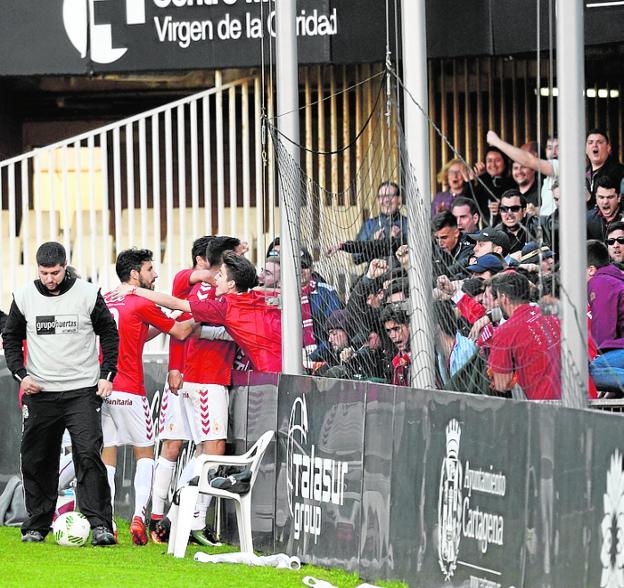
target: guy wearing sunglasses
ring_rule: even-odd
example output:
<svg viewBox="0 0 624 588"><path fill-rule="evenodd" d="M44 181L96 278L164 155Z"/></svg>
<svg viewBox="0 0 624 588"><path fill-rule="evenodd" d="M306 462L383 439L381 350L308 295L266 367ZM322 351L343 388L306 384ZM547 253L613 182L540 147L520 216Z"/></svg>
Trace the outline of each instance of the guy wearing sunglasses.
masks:
<svg viewBox="0 0 624 588"><path fill-rule="evenodd" d="M527 216L526 212L527 204L526 200L522 194L516 189L511 189L503 193L501 197L499 210L501 215L502 221L496 228L501 230L509 237L510 243L509 254L521 251L525 244L530 241L535 240L538 231L537 229L539 222L537 216Z"/></svg>
<svg viewBox="0 0 624 588"><path fill-rule="evenodd" d="M619 221L611 224L607 227L607 238L605 242L607 246L610 259L613 265L624 271L624 222Z"/></svg>
<svg viewBox="0 0 624 588"><path fill-rule="evenodd" d="M622 209L620 199L620 185L608 176L604 175L597 178L595 182L595 191L596 205L592 210L587 213L587 238L604 241L606 237L607 226L617 221L622 220Z"/></svg>

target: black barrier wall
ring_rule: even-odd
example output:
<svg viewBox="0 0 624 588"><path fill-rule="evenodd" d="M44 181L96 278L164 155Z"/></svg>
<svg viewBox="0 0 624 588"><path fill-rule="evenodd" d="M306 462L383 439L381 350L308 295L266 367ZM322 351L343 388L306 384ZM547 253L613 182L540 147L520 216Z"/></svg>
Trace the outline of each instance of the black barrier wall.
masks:
<svg viewBox="0 0 624 588"><path fill-rule="evenodd" d="M338 380L244 373L238 374L230 394L229 449L241 454L267 430L277 430L278 436L265 455L253 495L254 546L261 552L282 551L299 555L304 561L349 569L366 578L400 578L415 586L431 587L570 588L621 586L624 575L624 489L622 419L616 414L566 409L558 406ZM4 371L3 381L0 471L3 481L18 471L20 423L16 400L17 388ZM117 514L131 514L133 459L127 451L118 472ZM145 375L155 411L164 376L165 365L148 362ZM222 531L229 541L238 542L234 514L226 505Z"/></svg>

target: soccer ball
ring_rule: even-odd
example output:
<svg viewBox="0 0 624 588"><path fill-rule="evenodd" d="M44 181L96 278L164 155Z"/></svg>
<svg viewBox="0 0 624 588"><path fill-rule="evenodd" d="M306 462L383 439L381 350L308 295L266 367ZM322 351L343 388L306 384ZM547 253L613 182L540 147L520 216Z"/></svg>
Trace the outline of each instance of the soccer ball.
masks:
<svg viewBox="0 0 624 588"><path fill-rule="evenodd" d="M84 546L90 534L90 524L84 515L76 511L72 511L63 514L54 521L52 529L56 541L59 545L66 546Z"/></svg>

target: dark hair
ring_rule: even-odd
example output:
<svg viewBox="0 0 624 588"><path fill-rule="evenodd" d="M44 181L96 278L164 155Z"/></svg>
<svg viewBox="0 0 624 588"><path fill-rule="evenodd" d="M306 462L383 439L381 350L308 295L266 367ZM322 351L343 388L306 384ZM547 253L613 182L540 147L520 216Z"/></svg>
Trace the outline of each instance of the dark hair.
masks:
<svg viewBox="0 0 624 588"><path fill-rule="evenodd" d="M269 257L271 253L275 248L276 246L280 246L280 237L278 236L273 239L273 240L269 245L267 251L266 256Z"/></svg>
<svg viewBox="0 0 624 588"><path fill-rule="evenodd" d="M208 245L214 237L212 236L204 236L197 239L193 242L192 249L192 267L196 266L196 258L200 257L205 260L206 258L206 252Z"/></svg>
<svg viewBox="0 0 624 588"><path fill-rule="evenodd" d="M587 243L587 267L594 266L597 268L601 268L610 264L610 259L606 245L602 242L597 240L589 240Z"/></svg>
<svg viewBox="0 0 624 588"><path fill-rule="evenodd" d="M559 299L560 291L560 279L558 273L554 273L546 279L543 280L542 285L542 296L549 295Z"/></svg>
<svg viewBox="0 0 624 588"><path fill-rule="evenodd" d="M609 190L615 190L617 194L619 194L620 188L620 181L614 181L610 176L606 175L601 175L596 178L595 183L595 189L597 190L598 187Z"/></svg>
<svg viewBox="0 0 624 588"><path fill-rule="evenodd" d="M394 188L396 192L396 196L400 197L401 195L401 191L399 186L396 182L388 180L386 180L379 184L377 191L377 195L378 195L380 190L385 187L390 187Z"/></svg>
<svg viewBox="0 0 624 588"><path fill-rule="evenodd" d="M258 281L255 268L251 262L244 257L236 254L234 252L225 250L222 255L222 263L226 266L227 276L228 280L234 281L238 292L244 292L258 285Z"/></svg>
<svg viewBox="0 0 624 588"><path fill-rule="evenodd" d="M461 206L468 206L472 215L477 214L481 217L480 212L475 201L469 198L463 197L457 197L452 201L451 208L451 212L455 208Z"/></svg>
<svg viewBox="0 0 624 588"><path fill-rule="evenodd" d="M485 292L485 288L486 286L484 280L479 278L468 278L462 282L461 290L470 296L474 297Z"/></svg>
<svg viewBox="0 0 624 588"><path fill-rule="evenodd" d="M394 294L399 293L403 293L405 298L409 298L410 291L409 288L409 282L407 278L399 278L391 281L385 293L385 300L388 301L390 297Z"/></svg>
<svg viewBox="0 0 624 588"><path fill-rule="evenodd" d="M604 129L598 128L594 128L589 130L586 134L586 140L590 135L594 134L598 134L603 136L608 144L610 143L609 137L607 133Z"/></svg>
<svg viewBox="0 0 624 588"><path fill-rule="evenodd" d="M616 221L616 222L611 223L607 226L606 231L606 235L608 236L609 234L618 230L620 230L624 231L624 222L620 221Z"/></svg>
<svg viewBox="0 0 624 588"><path fill-rule="evenodd" d="M238 238L227 236L214 236L209 242L206 249L206 260L211 268L218 267L223 263L223 259L225 252L233 250L240 245L240 241Z"/></svg>
<svg viewBox="0 0 624 588"><path fill-rule="evenodd" d="M394 304L390 304L385 307L381 313L380 317L380 321L382 325L389 321L393 321L398 324L409 325L409 317L407 312L401 306Z"/></svg>
<svg viewBox="0 0 624 588"><path fill-rule="evenodd" d="M432 220L432 228L434 232L436 232L446 227L457 228L457 221L455 216L449 211L445 210L435 215Z"/></svg>
<svg viewBox="0 0 624 588"><path fill-rule="evenodd" d="M524 195L520 193L520 191L514 188L506 190L500 197L501 202L503 198L512 198L519 197L522 208L526 208L527 204L526 199Z"/></svg>
<svg viewBox="0 0 624 588"><path fill-rule="evenodd" d="M454 311L455 305L449 300L436 300L434 303L434 316L438 325L444 334L451 336L455 336L459 327L458 321Z"/></svg>
<svg viewBox="0 0 624 588"><path fill-rule="evenodd" d="M499 154L502 158L505 166L504 173L508 173L507 172L509 168L509 160L505 153L500 149L494 146L490 145L486 147L484 154L484 158L486 158L488 153L491 152L495 152Z"/></svg>
<svg viewBox="0 0 624 588"><path fill-rule="evenodd" d="M497 297L501 294L505 294L513 302L518 302L525 303L530 301L531 285L527 277L515 271L507 271L493 277L491 283L493 294Z"/></svg>
<svg viewBox="0 0 624 588"><path fill-rule="evenodd" d="M53 241L42 243L42 245L38 248L36 255L36 261L38 266L47 267L53 267L57 265L65 266L67 260L66 251L62 244Z"/></svg>
<svg viewBox="0 0 624 588"><path fill-rule="evenodd" d="M121 282L126 282L130 279L131 271L134 270L140 272L143 263L147 261L152 261L153 257L152 250L144 249L131 248L123 251L118 254L116 262L116 273Z"/></svg>

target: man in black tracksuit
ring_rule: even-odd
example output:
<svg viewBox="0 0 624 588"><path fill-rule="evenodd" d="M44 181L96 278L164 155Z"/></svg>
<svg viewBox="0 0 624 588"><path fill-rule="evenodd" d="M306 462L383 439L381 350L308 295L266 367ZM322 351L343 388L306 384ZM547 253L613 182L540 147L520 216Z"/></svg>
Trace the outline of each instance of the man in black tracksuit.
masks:
<svg viewBox="0 0 624 588"><path fill-rule="evenodd" d="M22 527L22 542L42 542L49 531L54 512L57 495L59 461L63 431L66 427L70 434L81 510L92 526L94 545L110 545L116 543L112 530L112 514L106 470L101 458L102 442L101 411L102 399L111 394L116 368L119 341L116 324L97 287L83 280L69 277L66 273L66 253L61 243L49 242L40 246L37 252L38 279L15 291L14 298L3 334L6 362L15 379L20 382L23 393L23 431L21 447L22 471L28 517ZM98 357L97 335L99 336L103 359L101 366ZM27 361L24 367L23 341L27 342Z"/></svg>

